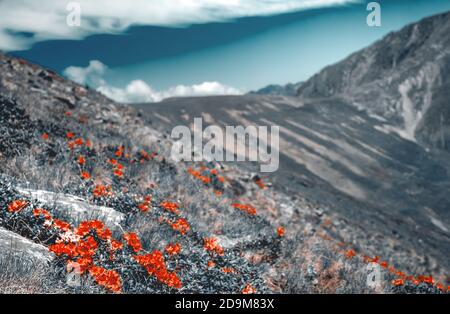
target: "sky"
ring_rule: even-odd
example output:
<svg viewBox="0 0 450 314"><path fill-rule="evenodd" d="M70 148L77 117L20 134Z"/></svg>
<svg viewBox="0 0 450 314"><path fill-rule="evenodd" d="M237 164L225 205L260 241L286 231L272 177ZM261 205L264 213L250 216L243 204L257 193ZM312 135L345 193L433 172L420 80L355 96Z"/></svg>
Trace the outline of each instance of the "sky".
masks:
<svg viewBox="0 0 450 314"><path fill-rule="evenodd" d="M80 26L69 26L66 21L67 16L74 9L67 10L68 1L56 0L2 0L0 4L0 48L15 56L22 57L54 70L70 79L97 89L109 97L122 102L152 102L175 96L194 96L224 94L240 94L272 84L296 83L307 79L325 66L336 62L381 38L388 33L427 16L450 10L450 0L381 0L381 27L369 27L366 22L368 1L360 0L127 0L83 0L77 1L81 10Z"/></svg>

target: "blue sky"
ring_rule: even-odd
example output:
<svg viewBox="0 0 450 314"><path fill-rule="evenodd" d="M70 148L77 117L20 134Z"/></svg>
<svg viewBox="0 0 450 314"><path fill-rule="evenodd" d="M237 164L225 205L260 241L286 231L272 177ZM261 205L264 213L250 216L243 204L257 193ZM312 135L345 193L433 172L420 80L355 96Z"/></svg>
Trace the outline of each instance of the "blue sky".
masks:
<svg viewBox="0 0 450 314"><path fill-rule="evenodd" d="M105 8L92 6L87 8L81 3L83 25L83 10L88 15L89 23L79 30L57 28L49 21L59 24L66 13L59 4L61 14L50 15L44 22L22 23L12 21L0 22L0 47L15 55L31 60L83 83L87 83L119 101L156 101L167 97L224 93L231 94L247 92L273 83L283 84L305 80L326 65L339 61L349 54L370 44L391 31L399 29L409 23L430 15L450 10L450 0L381 0L382 26L373 28L366 25L366 1L324 0L312 0L313 5L305 8L306 0L200 0L193 6L183 7L183 1L166 0L167 5L153 6L162 1L133 1L134 7L126 7L129 13L109 21L124 11L121 1L112 1L106 17L97 12L104 12ZM9 3L11 11L26 17L26 11L13 1L8 0L0 4L0 9ZM46 0L44 5L51 7L52 1Z"/></svg>

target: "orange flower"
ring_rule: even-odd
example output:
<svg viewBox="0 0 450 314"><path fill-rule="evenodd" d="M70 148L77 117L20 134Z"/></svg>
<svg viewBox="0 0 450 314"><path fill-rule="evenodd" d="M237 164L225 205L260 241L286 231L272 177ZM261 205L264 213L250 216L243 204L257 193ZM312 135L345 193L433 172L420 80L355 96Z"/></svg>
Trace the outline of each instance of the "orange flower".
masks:
<svg viewBox="0 0 450 314"><path fill-rule="evenodd" d="M92 143L90 139L87 139L85 145L86 143L86 147L91 148L92 148Z"/></svg>
<svg viewBox="0 0 450 314"><path fill-rule="evenodd" d="M433 284L434 282L433 278L431 277L433 276L428 276L420 275L418 278L419 281L422 282L429 284Z"/></svg>
<svg viewBox="0 0 450 314"><path fill-rule="evenodd" d="M403 286L405 284L404 280L399 278L400 279L396 279L392 281L392 285L396 287L401 286Z"/></svg>
<svg viewBox="0 0 450 314"><path fill-rule="evenodd" d="M104 268L96 266L93 266L89 271L90 275L93 277L97 284L117 293L120 293L122 285L120 276L119 275L116 271L112 270L107 270Z"/></svg>
<svg viewBox="0 0 450 314"><path fill-rule="evenodd" d="M217 239L213 237L209 238L204 238L204 249L210 252L214 252L221 256L225 255L224 254L224 249L217 243Z"/></svg>
<svg viewBox="0 0 450 314"><path fill-rule="evenodd" d="M48 211L44 209L38 208L34 209L33 210L33 215L37 217L41 215L45 217L43 218L46 220L51 220L52 218Z"/></svg>
<svg viewBox="0 0 450 314"><path fill-rule="evenodd" d="M277 232L279 237L284 237L285 233L285 231L284 227L281 226L277 228Z"/></svg>
<svg viewBox="0 0 450 314"><path fill-rule="evenodd" d="M207 262L207 266L210 268L214 267L216 265L214 261L210 260Z"/></svg>
<svg viewBox="0 0 450 314"><path fill-rule="evenodd" d="M12 202L8 205L8 211L12 213L21 211L23 209L29 204L27 201L23 200L16 200Z"/></svg>
<svg viewBox="0 0 450 314"><path fill-rule="evenodd" d="M119 146L116 152L115 151L115 156L119 158L122 157L124 150L123 146Z"/></svg>
<svg viewBox="0 0 450 314"><path fill-rule="evenodd" d="M84 143L83 139L79 138L78 138L73 142L78 146L82 146Z"/></svg>
<svg viewBox="0 0 450 314"><path fill-rule="evenodd" d="M43 140L48 140L49 139L49 135L47 133L43 133L45 134L41 134L43 135L41 136Z"/></svg>
<svg viewBox="0 0 450 314"><path fill-rule="evenodd" d="M80 154L78 158L78 162L80 165L84 165L85 163L85 158L81 155Z"/></svg>
<svg viewBox="0 0 450 314"><path fill-rule="evenodd" d="M145 202L144 203L138 204L137 207L143 212L148 212L150 209L149 204Z"/></svg>
<svg viewBox="0 0 450 314"><path fill-rule="evenodd" d="M355 256L356 256L356 254L354 250L350 249L348 250L347 250L345 254L346 258L351 259Z"/></svg>
<svg viewBox="0 0 450 314"><path fill-rule="evenodd" d="M387 267L388 269L388 265L387 261L384 261L380 263L380 265L381 267L386 269Z"/></svg>
<svg viewBox="0 0 450 314"><path fill-rule="evenodd" d="M111 250L114 251L121 250L123 249L123 245L122 242L118 241L119 240L112 239L110 243L111 245Z"/></svg>
<svg viewBox="0 0 450 314"><path fill-rule="evenodd" d="M69 139L71 139L75 136L73 132L67 132L66 137Z"/></svg>
<svg viewBox="0 0 450 314"><path fill-rule="evenodd" d="M69 141L68 144L67 143L69 149L72 150L74 149L75 145L74 141Z"/></svg>
<svg viewBox="0 0 450 314"><path fill-rule="evenodd" d="M105 196L107 196L109 193L107 191L106 187L103 185L96 185L93 190L93 193L94 197L99 198Z"/></svg>
<svg viewBox="0 0 450 314"><path fill-rule="evenodd" d="M110 159L108 162L112 165L116 165L117 164L117 160L115 159Z"/></svg>
<svg viewBox="0 0 450 314"><path fill-rule="evenodd" d="M221 270L225 273L235 273L235 270L233 268L229 267L222 267L222 268Z"/></svg>
<svg viewBox="0 0 450 314"><path fill-rule="evenodd" d="M181 250L181 245L178 243L174 244L170 244L166 246L165 251L170 255L177 255Z"/></svg>
<svg viewBox="0 0 450 314"><path fill-rule="evenodd" d="M180 218L173 223L168 222L174 230L178 231L183 235L187 233L190 229L190 225L188 224L187 220L183 218Z"/></svg>
<svg viewBox="0 0 450 314"><path fill-rule="evenodd" d="M122 171L117 169L117 170L114 171L114 175L118 177L123 177L123 172Z"/></svg>
<svg viewBox="0 0 450 314"><path fill-rule="evenodd" d="M68 111L63 114L68 117L69 117L73 114L69 111Z"/></svg>
<svg viewBox="0 0 450 314"><path fill-rule="evenodd" d="M133 251L137 253L142 250L142 246L140 241L138 237L135 233L125 233L123 236L125 240L126 240L128 244L133 250Z"/></svg>
<svg viewBox="0 0 450 314"><path fill-rule="evenodd" d="M211 180L209 177L203 176L202 176L201 179L204 184L208 184L212 181Z"/></svg>
<svg viewBox="0 0 450 314"><path fill-rule="evenodd" d="M244 294L255 294L257 292L256 289L249 284L242 290L243 295Z"/></svg>
<svg viewBox="0 0 450 314"><path fill-rule="evenodd" d="M69 223L56 219L54 219L53 222L53 226L56 228L61 230L65 232L71 229L71 227Z"/></svg>
<svg viewBox="0 0 450 314"><path fill-rule="evenodd" d="M82 171L81 176L84 180L89 180L90 178L90 174L87 172L83 172Z"/></svg>
<svg viewBox="0 0 450 314"><path fill-rule="evenodd" d="M219 172L215 169L212 169L211 172L212 175L217 175L218 173Z"/></svg>
<svg viewBox="0 0 450 314"><path fill-rule="evenodd" d="M162 207L166 210L178 215L180 213L178 209L178 205L177 203L165 201L166 202L163 202L159 205Z"/></svg>
<svg viewBox="0 0 450 314"><path fill-rule="evenodd" d="M177 276L175 272L169 272L166 267L163 255L160 251L156 250L151 253L134 257L135 260L146 269L149 274L154 276L161 282L173 288L180 289L182 286L180 279Z"/></svg>
<svg viewBox="0 0 450 314"><path fill-rule="evenodd" d="M256 215L256 213L257 213L255 208L249 205L243 204L235 203L231 205L233 206L233 207L241 210L251 215Z"/></svg>

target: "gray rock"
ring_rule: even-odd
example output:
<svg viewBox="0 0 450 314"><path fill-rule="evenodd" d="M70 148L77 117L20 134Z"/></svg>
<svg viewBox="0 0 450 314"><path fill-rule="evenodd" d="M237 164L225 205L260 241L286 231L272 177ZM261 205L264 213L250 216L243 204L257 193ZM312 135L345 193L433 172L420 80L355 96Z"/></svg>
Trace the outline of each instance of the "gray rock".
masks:
<svg viewBox="0 0 450 314"><path fill-rule="evenodd" d="M54 256L45 246L35 243L30 240L19 235L15 233L0 227L0 252L2 252L2 256L5 256L9 253L14 255L18 255L33 259L38 261L45 262L53 260Z"/></svg>

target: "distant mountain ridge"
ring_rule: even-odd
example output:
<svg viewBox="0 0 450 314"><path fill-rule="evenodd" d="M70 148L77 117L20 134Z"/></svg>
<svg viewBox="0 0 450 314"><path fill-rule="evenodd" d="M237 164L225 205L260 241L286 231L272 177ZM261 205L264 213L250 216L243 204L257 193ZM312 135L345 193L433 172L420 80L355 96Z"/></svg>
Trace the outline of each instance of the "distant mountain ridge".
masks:
<svg viewBox="0 0 450 314"><path fill-rule="evenodd" d="M269 95L290 96L296 96L298 90L301 86L303 82L298 82L300 83L294 83L296 84L290 83L285 85L281 85L273 84L267 86L256 91L252 91L248 94L265 95Z"/></svg>
<svg viewBox="0 0 450 314"><path fill-rule="evenodd" d="M325 68L304 83L297 91L297 96L303 99L341 98L347 103L382 117L399 129L404 137L416 140L426 147L450 150L450 111L449 107L450 91L450 12L426 18L417 23L406 26L402 30L388 34L385 38L362 50L351 55L343 61Z"/></svg>

